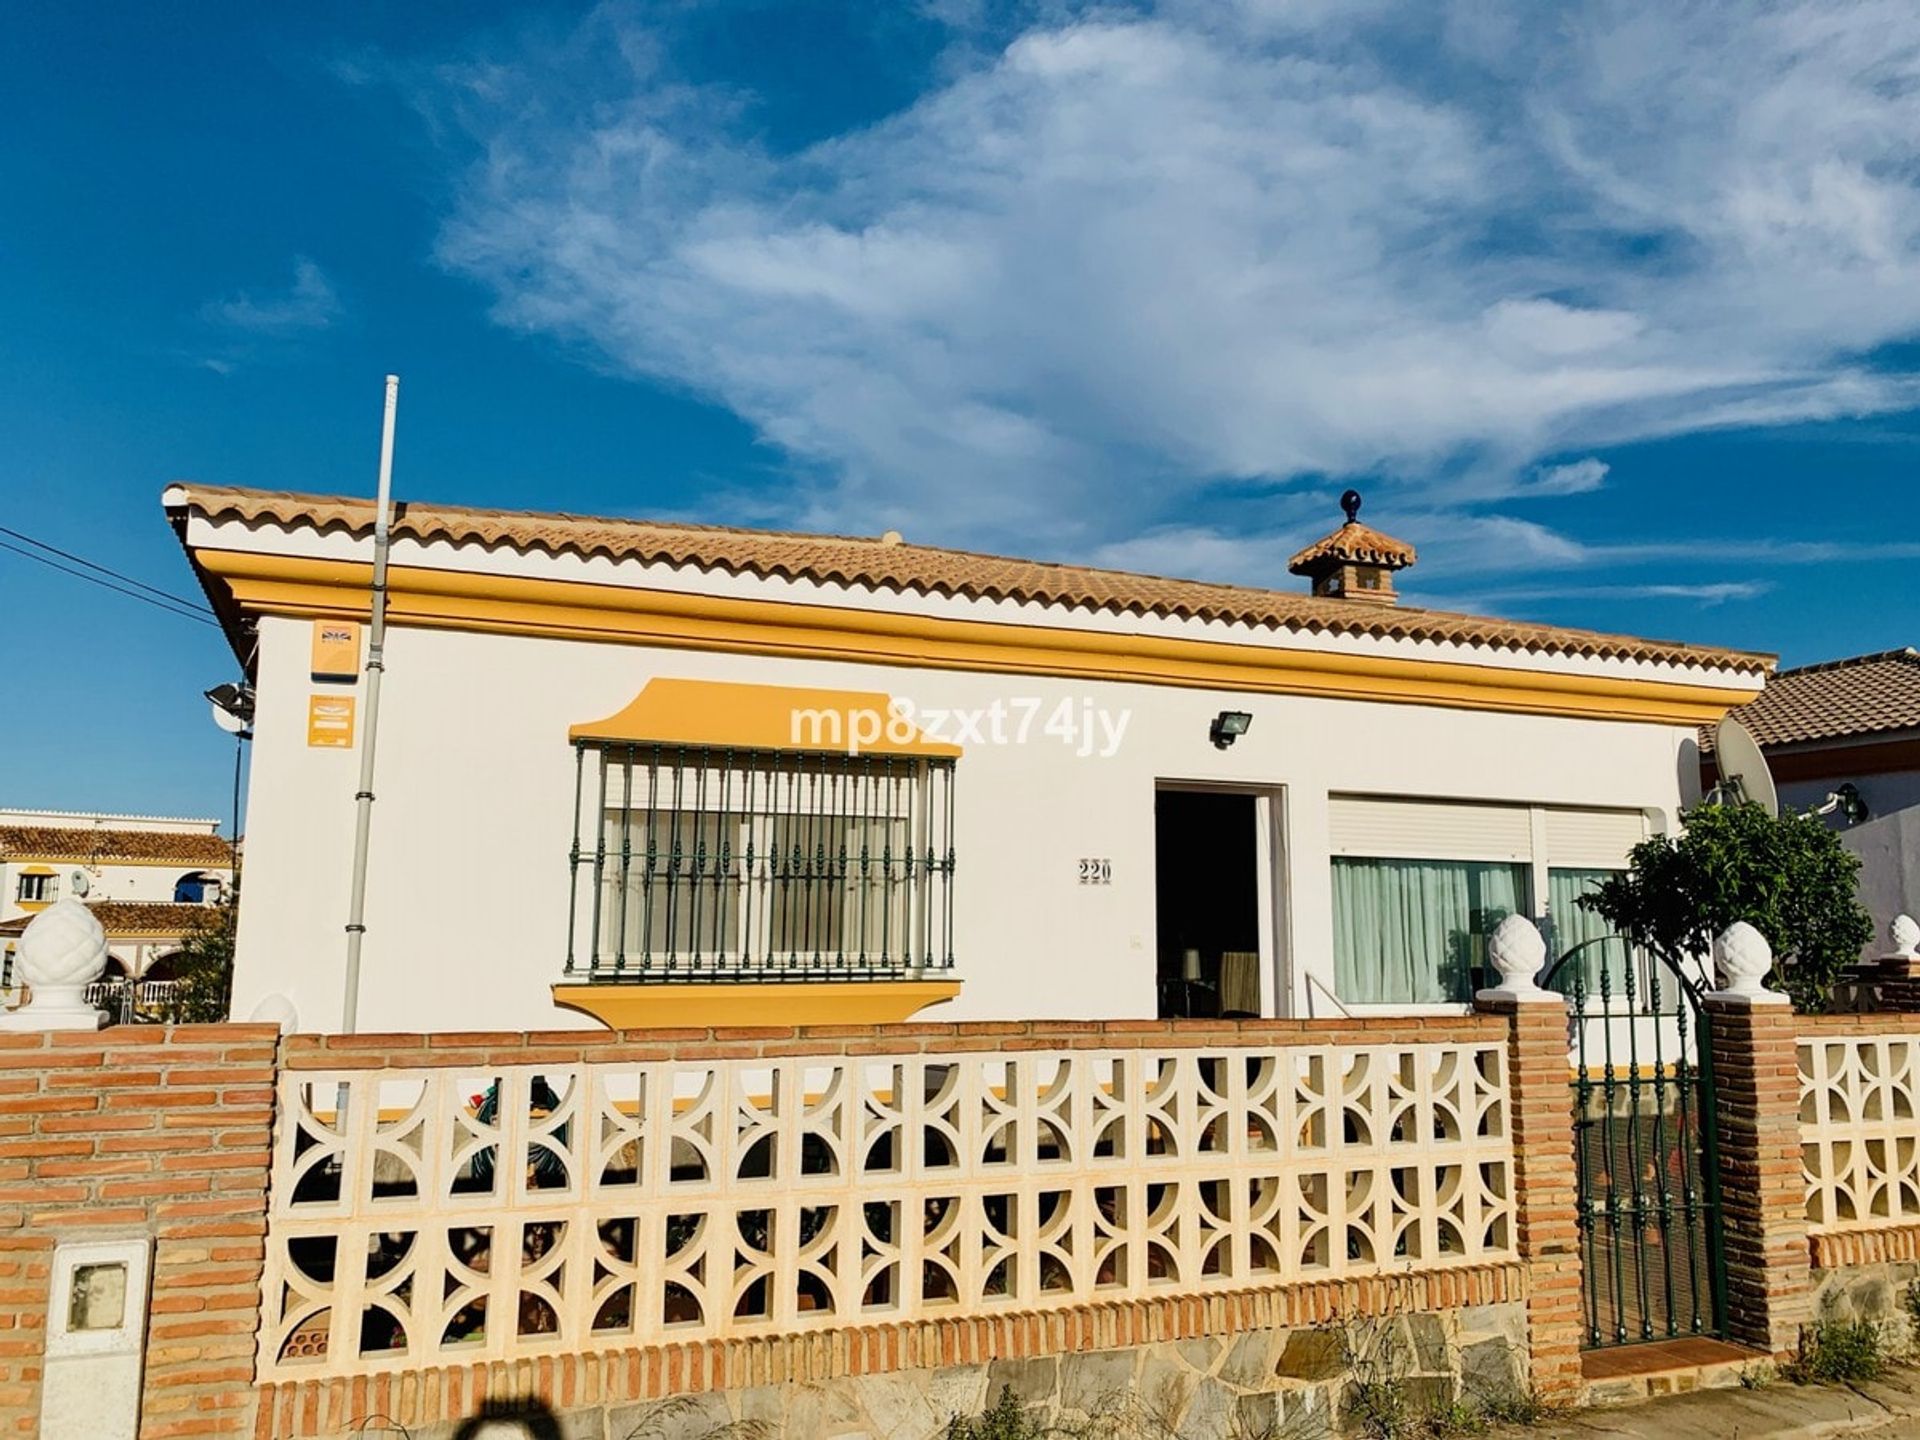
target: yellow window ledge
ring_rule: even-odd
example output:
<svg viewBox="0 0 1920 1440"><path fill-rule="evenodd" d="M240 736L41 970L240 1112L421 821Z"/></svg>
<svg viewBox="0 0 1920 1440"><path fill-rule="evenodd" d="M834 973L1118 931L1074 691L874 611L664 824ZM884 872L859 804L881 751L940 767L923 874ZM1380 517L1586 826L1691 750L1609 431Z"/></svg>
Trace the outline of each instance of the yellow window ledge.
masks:
<svg viewBox="0 0 1920 1440"><path fill-rule="evenodd" d="M914 980L904 981L654 983L556 984L552 987L555 1004L590 1015L614 1030L688 1027L883 1024L905 1021L928 1007L953 999L962 988L959 980Z"/></svg>

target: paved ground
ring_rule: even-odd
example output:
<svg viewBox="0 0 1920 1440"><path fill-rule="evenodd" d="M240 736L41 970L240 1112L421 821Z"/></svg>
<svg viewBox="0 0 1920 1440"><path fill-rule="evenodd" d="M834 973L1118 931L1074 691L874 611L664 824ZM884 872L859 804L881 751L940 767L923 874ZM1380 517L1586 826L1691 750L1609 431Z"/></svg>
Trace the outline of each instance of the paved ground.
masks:
<svg viewBox="0 0 1920 1440"><path fill-rule="evenodd" d="M1890 1371L1882 1380L1853 1387L1802 1387L1778 1380L1760 1389L1714 1389L1628 1406L1571 1412L1530 1430L1501 1430L1501 1437L1548 1434L1580 1440L1813 1440L1828 1436L1920 1437L1920 1368L1904 1367Z"/></svg>

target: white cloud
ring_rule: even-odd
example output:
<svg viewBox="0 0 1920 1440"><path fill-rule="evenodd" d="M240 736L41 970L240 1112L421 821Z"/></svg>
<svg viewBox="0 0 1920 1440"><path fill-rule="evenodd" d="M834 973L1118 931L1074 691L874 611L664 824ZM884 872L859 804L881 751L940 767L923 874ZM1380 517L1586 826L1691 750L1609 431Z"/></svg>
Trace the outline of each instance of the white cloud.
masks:
<svg viewBox="0 0 1920 1440"><path fill-rule="evenodd" d="M1586 493L1602 488L1611 466L1595 457L1589 457L1573 462L1539 467L1530 475L1521 492L1533 496L1562 496Z"/></svg>
<svg viewBox="0 0 1920 1440"><path fill-rule="evenodd" d="M1512 517L1447 514L1465 496L1580 493L1606 477L1598 459L1537 468L1541 457L1707 427L1869 414L1914 401L1914 381L1862 364L1863 353L1920 332L1920 132L1910 110L1920 75L1920 10L1903 0L1591 4L1548 20L1526 2L1350 6L1169 0L1153 13L1043 11L1010 46L946 76L901 114L787 155L765 150L739 122L739 98L676 85L661 51L623 10L600 10L566 42L489 56L456 73L457 109L485 147L439 244L444 263L488 285L502 323L593 347L617 368L690 388L744 415L804 473L789 519L1065 553L1148 556L1219 574L1245 537L1211 537L1180 519L1202 483L1368 473L1399 489L1394 529L1451 531L1540 565L1586 565L1598 551Z"/></svg>
<svg viewBox="0 0 1920 1440"><path fill-rule="evenodd" d="M263 294L244 292L204 306L203 318L220 327L268 338L281 338L330 327L341 314L341 306L331 282L315 263L304 257L296 257L292 284L285 290Z"/></svg>
<svg viewBox="0 0 1920 1440"><path fill-rule="evenodd" d="M1487 606L1496 607L1513 602L1531 602L1547 600L1625 600L1671 599L1689 601L1708 606L1758 598L1774 589L1772 582L1748 580L1698 583L1659 583L1517 588L1481 592L1476 599Z"/></svg>

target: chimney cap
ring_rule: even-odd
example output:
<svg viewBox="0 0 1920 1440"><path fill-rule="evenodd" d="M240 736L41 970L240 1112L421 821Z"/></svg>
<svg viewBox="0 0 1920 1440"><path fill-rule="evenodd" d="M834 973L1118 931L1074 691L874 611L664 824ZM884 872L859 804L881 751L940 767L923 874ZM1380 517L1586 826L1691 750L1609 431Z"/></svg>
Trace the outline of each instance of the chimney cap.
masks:
<svg viewBox="0 0 1920 1440"><path fill-rule="evenodd" d="M1357 517L1363 500L1358 490L1348 489L1339 500L1347 520L1340 528L1294 555L1289 564L1290 573L1316 579L1345 565L1362 566L1391 572L1403 569L1415 563L1418 554L1413 546L1359 523Z"/></svg>

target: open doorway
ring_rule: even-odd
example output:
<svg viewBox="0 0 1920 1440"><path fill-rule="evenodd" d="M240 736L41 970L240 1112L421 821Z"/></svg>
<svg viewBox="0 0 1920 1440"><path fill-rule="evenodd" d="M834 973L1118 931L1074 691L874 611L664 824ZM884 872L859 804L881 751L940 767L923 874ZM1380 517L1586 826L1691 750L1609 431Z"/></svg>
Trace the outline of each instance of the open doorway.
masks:
<svg viewBox="0 0 1920 1440"><path fill-rule="evenodd" d="M1156 928L1158 1015L1163 1018L1258 1016L1261 1012L1260 799L1253 793L1161 788L1156 794Z"/></svg>

